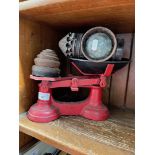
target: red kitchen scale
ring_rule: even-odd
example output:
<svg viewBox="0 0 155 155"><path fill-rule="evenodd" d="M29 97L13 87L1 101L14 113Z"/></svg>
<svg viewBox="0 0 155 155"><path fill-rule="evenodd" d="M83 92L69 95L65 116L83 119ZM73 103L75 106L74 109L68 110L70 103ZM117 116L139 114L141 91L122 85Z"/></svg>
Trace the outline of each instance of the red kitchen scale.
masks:
<svg viewBox="0 0 155 155"><path fill-rule="evenodd" d="M27 114L27 116L31 121L38 122L43 122L41 123L49 122L55 120L61 116L62 115L79 115L89 119L97 121L101 121L105 120L109 117L109 113L108 109L104 104L103 106L102 99L103 91L102 89L106 87L106 78L110 76L112 73L114 66L115 65L111 63L106 65L105 69L103 69L103 73L97 74L92 74L84 72L80 69L76 63L72 62L71 63L75 69L76 67L77 71L82 75L76 76L71 75L67 77L38 77L33 75L29 75L31 79L41 81L39 85L38 99L36 104L32 105ZM90 89L90 92L87 98L82 101L67 102L55 100L52 94L54 88L67 88L65 87L70 87L71 91L79 91L79 88L86 88Z"/></svg>
<svg viewBox="0 0 155 155"><path fill-rule="evenodd" d="M106 78L116 71L120 69L130 62L129 60L123 57L124 47L124 38L116 38L112 31L104 27L95 27L90 29L83 34L81 33L69 33L59 41L59 46L62 52L67 58L69 61L68 65L72 64L72 66L79 72L78 76L73 75L69 74L68 76L64 77L55 77L47 75L47 73L55 72L58 73L59 69L60 62L58 58L56 53L52 50L48 49L42 51L34 60L35 64L32 68L32 75L30 75L30 79L41 81L39 85L38 99L36 104L32 105L29 110L27 116L31 121L38 122L49 122L54 120L58 118L62 115L79 115L89 119L97 121L101 121L105 120L110 116L109 111L107 107L102 103L102 98L103 90L106 86ZM79 96L76 96L75 100L70 100L69 96L64 100L60 100L62 93L59 95L57 99L54 96L54 90L58 88L70 88L72 92L80 92L80 90L85 88L89 89L89 94L86 99L79 100Z"/></svg>

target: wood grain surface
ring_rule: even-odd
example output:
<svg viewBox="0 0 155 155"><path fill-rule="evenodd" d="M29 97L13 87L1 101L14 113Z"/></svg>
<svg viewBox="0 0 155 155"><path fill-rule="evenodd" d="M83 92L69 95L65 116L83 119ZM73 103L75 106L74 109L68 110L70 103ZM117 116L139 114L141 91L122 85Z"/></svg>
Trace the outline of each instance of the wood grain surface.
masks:
<svg viewBox="0 0 155 155"><path fill-rule="evenodd" d="M30 136L24 133L20 132L19 133L19 148L21 148L25 146L27 144L33 140L33 137Z"/></svg>
<svg viewBox="0 0 155 155"><path fill-rule="evenodd" d="M125 103L126 91L128 76L129 69L129 65L126 66L112 75L110 91L110 98L109 102L112 106L113 105L123 108ZM125 39L124 52L124 57L126 58L130 58L131 56L131 49L133 34L129 34L129 33L127 34L118 34L117 37L123 37Z"/></svg>
<svg viewBox="0 0 155 155"><path fill-rule="evenodd" d="M111 118L106 121L100 121L98 122L75 116L61 117L60 119L53 121L49 123L37 123L29 121L24 113L20 115L20 131L32 136L44 142L54 146L64 151L74 155L79 155L83 154L92 155L130 155L134 154L134 143L135 139L134 134L135 130L134 129L134 113L130 111L124 111L116 109L111 110Z"/></svg>
<svg viewBox="0 0 155 155"><path fill-rule="evenodd" d="M135 109L135 40L133 41L132 54L132 60L130 64L129 71L128 80L127 87L126 102L126 107L131 109Z"/></svg>
<svg viewBox="0 0 155 155"><path fill-rule="evenodd" d="M111 81L111 77L108 77L106 80L107 85L103 90L103 99L102 97L103 104L108 105L109 105L110 95L110 91Z"/></svg>
<svg viewBox="0 0 155 155"><path fill-rule="evenodd" d="M89 0L37 0L27 0L29 1L20 2L19 9L20 7L20 14L26 16L35 20L44 22L61 29L61 28L69 30L73 28L96 26L96 25L100 25L111 28L115 33L126 32L134 32L135 14L134 9L135 11L135 4L134 0L99 0L95 1Z"/></svg>

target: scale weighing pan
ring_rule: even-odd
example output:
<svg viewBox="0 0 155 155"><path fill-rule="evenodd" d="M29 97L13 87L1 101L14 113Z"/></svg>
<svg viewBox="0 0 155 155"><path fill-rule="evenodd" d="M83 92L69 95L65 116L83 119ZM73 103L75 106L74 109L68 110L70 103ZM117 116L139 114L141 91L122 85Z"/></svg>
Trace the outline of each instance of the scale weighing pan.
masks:
<svg viewBox="0 0 155 155"><path fill-rule="evenodd" d="M131 62L131 60L126 58L121 58L123 59L118 61L114 60L111 60L110 62L110 60L102 62L92 62L88 60L82 59L70 58L71 62L75 64L82 72L89 74L100 74L104 73L105 70L108 64L114 64L113 72L111 73L113 73L120 69L124 67L130 62Z"/></svg>

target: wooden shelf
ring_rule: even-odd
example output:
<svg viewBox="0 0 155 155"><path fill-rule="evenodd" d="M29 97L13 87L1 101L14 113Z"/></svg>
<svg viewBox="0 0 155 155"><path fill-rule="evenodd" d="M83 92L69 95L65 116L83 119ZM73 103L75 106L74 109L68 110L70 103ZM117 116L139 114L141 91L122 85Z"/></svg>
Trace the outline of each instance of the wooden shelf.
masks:
<svg viewBox="0 0 155 155"><path fill-rule="evenodd" d="M102 153L106 155L130 155L134 154L134 144L135 136L134 131L135 133L134 124L134 114L132 111L113 109L111 112L111 117L106 121L102 121L98 122L75 116L62 117L59 119L49 123L38 123L32 122L28 120L25 113L20 114L20 131L32 136L44 142L54 146L64 151L74 155L84 154L93 155L93 154L97 155L101 155Z"/></svg>
<svg viewBox="0 0 155 155"><path fill-rule="evenodd" d="M66 28L70 29L75 27L83 27L101 25L108 27L117 33L124 32L134 32L135 16L135 1L133 0L99 0L95 1L89 0L37 0L30 0L26 1L20 2L19 9L20 7L20 13L21 15L26 16L35 20L47 23L58 28L64 29Z"/></svg>

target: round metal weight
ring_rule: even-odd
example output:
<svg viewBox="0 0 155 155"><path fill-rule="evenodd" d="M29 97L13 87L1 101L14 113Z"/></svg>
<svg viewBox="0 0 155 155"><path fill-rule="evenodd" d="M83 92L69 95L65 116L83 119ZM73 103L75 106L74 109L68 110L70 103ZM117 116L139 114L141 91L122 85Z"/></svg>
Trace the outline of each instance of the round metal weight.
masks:
<svg viewBox="0 0 155 155"><path fill-rule="evenodd" d="M39 58L35 58L34 61L35 65L40 66L42 66L54 68L59 68L60 64L60 62L58 61L46 59Z"/></svg>
<svg viewBox="0 0 155 155"><path fill-rule="evenodd" d="M42 52L51 53L55 53L55 51L50 49L44 49L46 50L42 50Z"/></svg>
<svg viewBox="0 0 155 155"><path fill-rule="evenodd" d="M43 53L41 53L36 56L39 58L52 60L59 61L59 58L56 56L54 56L49 54Z"/></svg>
<svg viewBox="0 0 155 155"><path fill-rule="evenodd" d="M53 68L40 66L34 65L32 67L32 75L43 77L45 76L46 77L55 77L59 76L60 72L60 69L58 68Z"/></svg>
<svg viewBox="0 0 155 155"><path fill-rule="evenodd" d="M54 56L57 56L56 52L53 50L52 50L46 49L48 50L43 50L39 53L52 55Z"/></svg>
<svg viewBox="0 0 155 155"><path fill-rule="evenodd" d="M81 45L81 51L84 56L89 60L93 62L103 62L107 60L113 56L116 50L117 45L117 41L115 36L113 32L110 30L104 27L95 27L91 29L90 29L82 36Z"/></svg>
<svg viewBox="0 0 155 155"><path fill-rule="evenodd" d="M46 51L42 50L44 51L40 52L41 53L52 55L57 55L55 51L50 52L52 51Z"/></svg>

